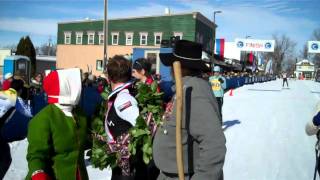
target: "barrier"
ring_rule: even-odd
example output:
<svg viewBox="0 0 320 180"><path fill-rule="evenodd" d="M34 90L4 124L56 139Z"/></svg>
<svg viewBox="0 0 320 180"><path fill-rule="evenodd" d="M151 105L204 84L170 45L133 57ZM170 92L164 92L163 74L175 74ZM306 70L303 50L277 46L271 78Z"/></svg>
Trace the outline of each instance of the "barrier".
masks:
<svg viewBox="0 0 320 180"><path fill-rule="evenodd" d="M231 89L235 89L239 87L241 87L245 85L257 83L262 83L273 80L277 80L276 79L275 77L265 76L256 76L254 77L240 77L226 78L226 88L225 92Z"/></svg>

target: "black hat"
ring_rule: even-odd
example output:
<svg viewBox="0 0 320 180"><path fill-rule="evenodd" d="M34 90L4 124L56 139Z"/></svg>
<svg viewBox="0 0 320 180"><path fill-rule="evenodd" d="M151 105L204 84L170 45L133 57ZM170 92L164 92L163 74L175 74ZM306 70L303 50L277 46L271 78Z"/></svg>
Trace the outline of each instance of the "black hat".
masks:
<svg viewBox="0 0 320 180"><path fill-rule="evenodd" d="M202 60L202 46L201 44L190 41L184 40L180 40L178 41L177 41L172 53L160 53L159 55L162 63L166 66L172 66L173 62L175 61L179 61L181 62L181 66L186 68L199 70L204 71L210 71L210 64Z"/></svg>

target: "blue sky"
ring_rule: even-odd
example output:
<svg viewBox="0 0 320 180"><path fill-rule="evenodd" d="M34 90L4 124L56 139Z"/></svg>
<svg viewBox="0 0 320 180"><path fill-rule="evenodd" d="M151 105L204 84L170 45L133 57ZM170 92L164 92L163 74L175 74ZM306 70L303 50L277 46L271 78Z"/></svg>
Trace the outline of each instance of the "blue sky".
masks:
<svg viewBox="0 0 320 180"><path fill-rule="evenodd" d="M164 14L164 8L169 7L173 13L195 12L196 11L200 12L210 19L213 20L213 11L218 10L224 11L216 16L216 22L219 26L217 30L217 38L224 38L228 41L234 41L235 38L243 38L247 35L257 39L270 39L272 34L285 34L298 43L297 50L298 52L306 41L311 40L312 31L317 28L320 28L320 0L109 0L109 18L129 17L153 15L159 15ZM0 47L7 45L16 44L23 35L29 35L36 46L46 43L50 36L56 43L57 26L57 22L83 19L87 17L91 19L103 19L103 0L0 0Z"/></svg>

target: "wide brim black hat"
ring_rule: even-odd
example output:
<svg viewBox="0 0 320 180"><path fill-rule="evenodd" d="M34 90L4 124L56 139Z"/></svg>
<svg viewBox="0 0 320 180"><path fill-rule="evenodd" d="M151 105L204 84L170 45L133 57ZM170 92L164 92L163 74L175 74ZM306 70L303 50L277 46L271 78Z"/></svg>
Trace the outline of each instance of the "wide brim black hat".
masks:
<svg viewBox="0 0 320 180"><path fill-rule="evenodd" d="M176 42L176 43L172 53L161 53L159 54L161 62L166 66L172 66L173 62L176 61L180 61L182 67L185 68L203 71L203 72L207 72L210 71L210 65L209 63L202 60L202 46L201 44L190 41L184 40L180 40Z"/></svg>

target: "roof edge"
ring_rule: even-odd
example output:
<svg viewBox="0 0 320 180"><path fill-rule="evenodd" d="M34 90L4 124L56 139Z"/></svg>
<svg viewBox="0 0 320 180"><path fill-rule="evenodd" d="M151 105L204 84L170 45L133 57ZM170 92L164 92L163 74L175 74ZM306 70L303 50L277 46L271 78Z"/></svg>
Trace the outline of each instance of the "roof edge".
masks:
<svg viewBox="0 0 320 180"><path fill-rule="evenodd" d="M174 16L189 15L200 14L202 13L196 12L191 12L187 13L180 13L167 15L163 14L165 15L160 15L144 16L135 17L119 18L109 19L109 21L116 20L124 20L135 19L139 19L155 17L159 17ZM103 21L103 19L96 20L96 19L94 20L78 20L70 21L58 22L58 24L64 24L75 23L92 22L96 22ZM204 17L203 14L202 16Z"/></svg>

